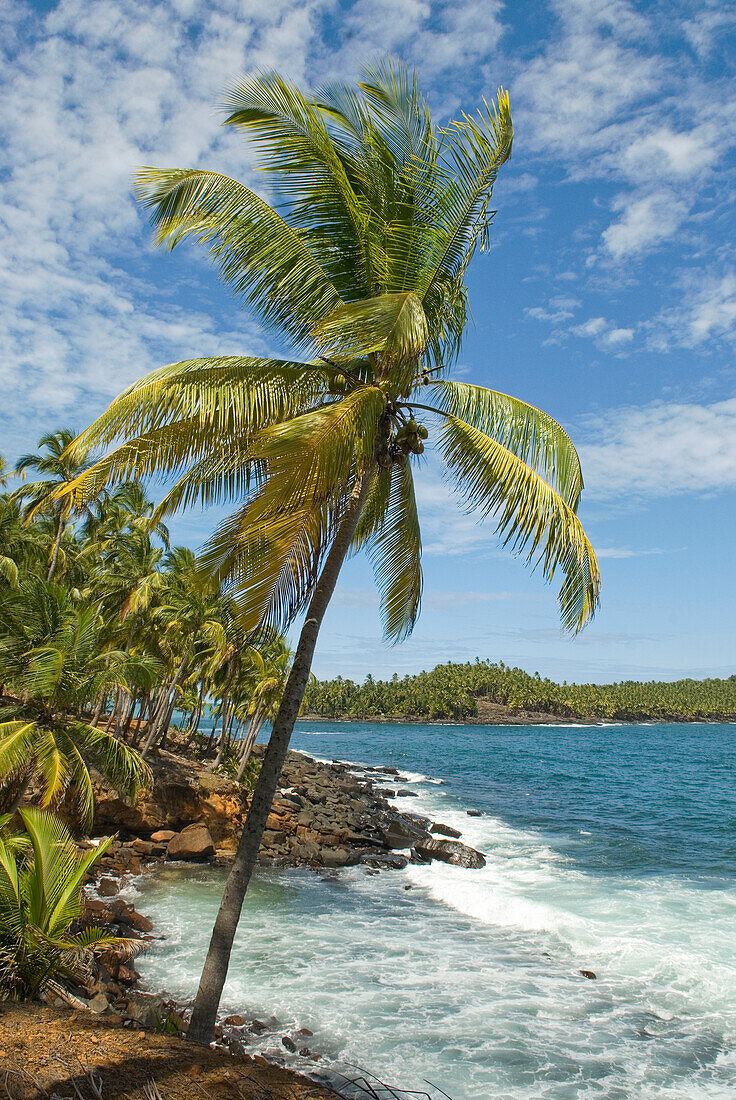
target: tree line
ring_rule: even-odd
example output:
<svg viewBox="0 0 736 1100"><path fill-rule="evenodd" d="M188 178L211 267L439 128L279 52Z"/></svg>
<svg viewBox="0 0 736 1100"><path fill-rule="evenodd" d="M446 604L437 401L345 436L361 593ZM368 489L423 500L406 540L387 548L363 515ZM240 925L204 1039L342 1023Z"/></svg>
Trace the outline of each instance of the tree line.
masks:
<svg viewBox="0 0 736 1100"><path fill-rule="evenodd" d="M449 662L418 674L382 680L368 676L362 685L341 677L316 683L310 694L310 710L321 716L333 718L368 719L375 718L449 720L476 719L484 701L502 705L512 711L538 711L558 718L615 720L712 719L736 717L736 675L725 679L684 679L672 682L648 682L626 681L609 684L561 684L500 662L477 659L464 664Z"/></svg>
<svg viewBox="0 0 736 1100"><path fill-rule="evenodd" d="M91 463L91 456L71 460L66 451L76 434L64 428L41 437L38 453L22 455L13 472L22 483L9 488L10 473L3 467L0 497L0 666L0 812L14 813L30 788L39 788L42 806L54 806L63 798L86 828L92 823L93 799L89 767L94 764L121 793L130 796L151 778L145 759L156 746L166 747L175 711L186 720L182 746L241 779L250 778L251 749L264 723L273 716L290 666L290 651L282 635L264 633L254 645L240 626L237 606L201 567L192 549L171 546L167 527L155 518L153 505L141 480L131 480L101 491L78 511L58 491ZM203 715L213 718L206 736L198 731Z"/></svg>

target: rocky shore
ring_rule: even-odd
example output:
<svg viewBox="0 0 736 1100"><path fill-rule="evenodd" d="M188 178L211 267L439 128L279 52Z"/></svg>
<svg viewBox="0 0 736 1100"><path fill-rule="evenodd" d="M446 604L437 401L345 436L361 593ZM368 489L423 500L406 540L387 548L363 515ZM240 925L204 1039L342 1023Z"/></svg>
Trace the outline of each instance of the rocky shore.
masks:
<svg viewBox="0 0 736 1100"><path fill-rule="evenodd" d="M258 859L262 867L307 867L319 871L360 866L368 876L435 859L471 870L485 865L484 855L461 842L459 831L422 815L397 811L389 799L414 793L401 785L409 780L394 768L360 768L338 762L326 764L292 751L287 758ZM163 750L151 762L154 784L133 803L124 802L98 778L96 784L95 837L116 832L116 841L95 867L95 877L86 885L84 923L103 924L144 951L158 936L150 919L135 908L134 879L166 863L185 861L226 865L232 859L249 805L249 792L240 784L191 759ZM65 1000L68 1007L87 1009L112 1024L183 1034L187 1027L187 1007L141 988L133 956L107 952L99 958L87 984ZM310 1032L285 1030L275 1018L260 1020L234 1015L221 1020L217 1029L217 1045L223 1049L276 1062L298 1059L319 1063L320 1055L309 1046ZM56 993L49 997L50 1005L60 1008L64 1002Z"/></svg>

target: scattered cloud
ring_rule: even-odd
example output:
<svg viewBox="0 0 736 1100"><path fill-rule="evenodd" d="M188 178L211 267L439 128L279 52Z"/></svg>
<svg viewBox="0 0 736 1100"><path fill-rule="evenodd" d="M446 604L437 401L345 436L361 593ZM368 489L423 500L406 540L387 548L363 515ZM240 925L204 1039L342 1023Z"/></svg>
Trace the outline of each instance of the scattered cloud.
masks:
<svg viewBox="0 0 736 1100"><path fill-rule="evenodd" d="M688 347L698 347L706 343L736 338L736 269L719 274L688 275L679 281L679 302L674 306L666 309L651 323L651 345L658 350L666 350L672 343Z"/></svg>
<svg viewBox="0 0 736 1100"><path fill-rule="evenodd" d="M588 422L583 428L590 441L585 442L585 434L578 446L586 482L586 497L607 498L623 495L669 497L684 493L716 492L736 488L736 397L728 400L711 404L653 404L640 408L621 408Z"/></svg>

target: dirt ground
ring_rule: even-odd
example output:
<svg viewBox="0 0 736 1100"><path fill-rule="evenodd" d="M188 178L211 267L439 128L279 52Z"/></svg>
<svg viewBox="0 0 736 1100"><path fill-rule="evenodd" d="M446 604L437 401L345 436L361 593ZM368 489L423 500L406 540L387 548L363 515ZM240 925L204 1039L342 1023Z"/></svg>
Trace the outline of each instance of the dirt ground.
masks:
<svg viewBox="0 0 736 1100"><path fill-rule="evenodd" d="M12 1100L50 1100L54 1097L78 1100L172 1100L333 1100L336 1094L290 1072L247 1057L235 1057L196 1046L176 1037L117 1025L85 1013L38 1004L1 1004L0 1009L0 1095Z"/></svg>

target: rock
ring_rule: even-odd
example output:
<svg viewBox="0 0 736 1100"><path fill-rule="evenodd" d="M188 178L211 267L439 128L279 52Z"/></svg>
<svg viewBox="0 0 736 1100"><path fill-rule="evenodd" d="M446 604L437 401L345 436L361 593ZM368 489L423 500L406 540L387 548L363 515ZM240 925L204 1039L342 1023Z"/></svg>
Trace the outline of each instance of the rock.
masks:
<svg viewBox="0 0 736 1100"><path fill-rule="evenodd" d="M144 933L149 933L153 930L154 926L150 919L134 910L130 915L128 919L131 926L138 931Z"/></svg>
<svg viewBox="0 0 736 1100"><path fill-rule="evenodd" d="M467 816L474 817L478 817L483 816L482 811L477 810L473 809L466 810Z"/></svg>
<svg viewBox="0 0 736 1100"><path fill-rule="evenodd" d="M302 1027L295 1032L294 1035L299 1038L308 1038L313 1037L314 1033L310 1029L306 1027Z"/></svg>
<svg viewBox="0 0 736 1100"><path fill-rule="evenodd" d="M119 882L114 878L110 876L103 876L99 881L97 885L97 891L100 897L113 897L119 893Z"/></svg>
<svg viewBox="0 0 736 1100"><path fill-rule="evenodd" d="M388 847L402 849L414 847L418 841L430 838L426 830L414 824L398 814L387 815L379 825L379 830L384 842Z"/></svg>
<svg viewBox="0 0 736 1100"><path fill-rule="evenodd" d="M346 866L350 859L350 853L346 848L342 847L331 849L322 849L321 852L322 863L327 867L339 867Z"/></svg>
<svg viewBox="0 0 736 1100"><path fill-rule="evenodd" d="M407 789L399 789L397 792L397 797L418 797L418 793Z"/></svg>
<svg viewBox="0 0 736 1100"><path fill-rule="evenodd" d="M246 1019L241 1014L233 1014L224 1018L223 1023L224 1025L236 1027L244 1027L247 1023Z"/></svg>
<svg viewBox="0 0 736 1100"><path fill-rule="evenodd" d="M461 831L457 830L450 826L440 823L433 823L430 828L430 832L434 834L440 834L444 836L457 839L462 835Z"/></svg>
<svg viewBox="0 0 736 1100"><path fill-rule="evenodd" d="M175 830L163 829L152 833L150 838L152 842L166 844L176 835Z"/></svg>
<svg viewBox="0 0 736 1100"><path fill-rule="evenodd" d="M256 1033L256 1034L260 1034L268 1030L268 1025L263 1021L259 1019L254 1019L250 1025L250 1030Z"/></svg>
<svg viewBox="0 0 736 1100"><path fill-rule="evenodd" d="M584 978L591 980L597 980L597 974L591 970L585 969L580 969L579 972Z"/></svg>
<svg viewBox="0 0 736 1100"><path fill-rule="evenodd" d="M479 869L486 865L485 857L481 853L466 845L454 840L441 840L431 839L424 841L420 841L414 846L417 853L424 858L437 859L452 865L473 869Z"/></svg>
<svg viewBox="0 0 736 1100"><path fill-rule="evenodd" d="M137 838L133 841L132 846L135 852L141 855L148 856L152 855L154 850L155 845L150 841L146 841L140 838Z"/></svg>
<svg viewBox="0 0 736 1100"><path fill-rule="evenodd" d="M408 865L409 861L407 856L396 854L380 854L378 855L365 855L361 858L361 862L372 868L383 869L403 869Z"/></svg>
<svg viewBox="0 0 736 1100"><path fill-rule="evenodd" d="M215 846L208 828L205 824L200 822L189 825L169 840L167 853L169 859L194 861L210 859L215 853Z"/></svg>
<svg viewBox="0 0 736 1100"><path fill-rule="evenodd" d="M281 1041L286 1050L292 1053L296 1053L297 1047L292 1038L288 1035L284 1035Z"/></svg>
<svg viewBox="0 0 736 1100"><path fill-rule="evenodd" d="M109 1008L109 1004L107 998L104 993L99 992L87 1002L88 1008L93 1012L100 1014L106 1012Z"/></svg>

